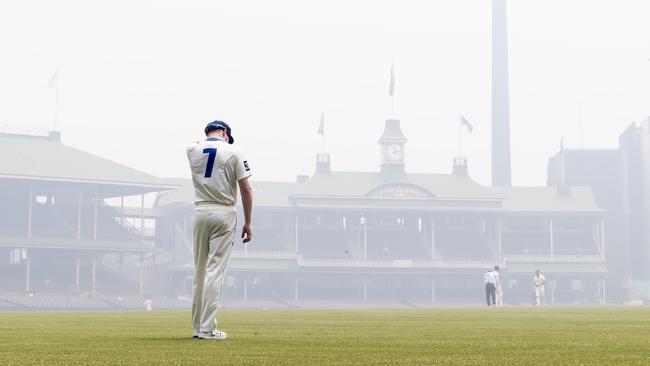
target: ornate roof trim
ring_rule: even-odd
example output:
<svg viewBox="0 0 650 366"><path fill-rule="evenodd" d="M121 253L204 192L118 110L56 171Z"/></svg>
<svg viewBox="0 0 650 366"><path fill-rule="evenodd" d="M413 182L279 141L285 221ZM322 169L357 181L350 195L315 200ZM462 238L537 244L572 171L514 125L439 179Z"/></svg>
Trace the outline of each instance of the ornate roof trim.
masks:
<svg viewBox="0 0 650 366"><path fill-rule="evenodd" d="M376 187L365 195L369 197L386 198L410 198L408 199L417 198L434 198L435 196L429 191L417 185L408 183L389 183Z"/></svg>

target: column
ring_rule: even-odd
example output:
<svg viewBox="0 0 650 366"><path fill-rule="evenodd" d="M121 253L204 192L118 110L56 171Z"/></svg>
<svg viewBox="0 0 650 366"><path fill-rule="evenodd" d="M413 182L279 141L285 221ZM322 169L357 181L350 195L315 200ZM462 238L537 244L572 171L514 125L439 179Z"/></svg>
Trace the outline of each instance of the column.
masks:
<svg viewBox="0 0 650 366"><path fill-rule="evenodd" d="M601 259L605 259L605 226L604 219L601 219L600 225L600 229L601 233L600 232L601 248Z"/></svg>
<svg viewBox="0 0 650 366"><path fill-rule="evenodd" d="M78 256L76 259L75 284L75 292L80 292L80 259Z"/></svg>
<svg viewBox="0 0 650 366"><path fill-rule="evenodd" d="M367 300L367 279L364 279L363 284L363 301L366 302Z"/></svg>
<svg viewBox="0 0 650 366"><path fill-rule="evenodd" d="M31 238L32 234L32 218L33 198L33 191L31 185L29 189L28 206L28 217L27 234L27 238Z"/></svg>
<svg viewBox="0 0 650 366"><path fill-rule="evenodd" d="M139 281L139 288L138 292L141 296L142 295L144 291L144 256L142 253L140 256Z"/></svg>
<svg viewBox="0 0 650 366"><path fill-rule="evenodd" d="M431 219L431 256L432 260L435 260L435 220L433 219Z"/></svg>
<svg viewBox="0 0 650 366"><path fill-rule="evenodd" d="M152 297L155 297L156 295L156 254L152 253L151 263L152 281L151 286L152 284L151 294L152 292Z"/></svg>
<svg viewBox="0 0 650 366"><path fill-rule="evenodd" d="M367 218L364 213L363 220L364 220L363 225L363 259L367 259L367 234L368 218ZM364 288L364 302L365 300L365 286Z"/></svg>
<svg viewBox="0 0 650 366"><path fill-rule="evenodd" d="M26 268L25 287L25 292L31 292L30 288L31 266L31 256L29 252L27 253L26 264Z"/></svg>
<svg viewBox="0 0 650 366"><path fill-rule="evenodd" d="M98 195L95 191L94 200L93 199L94 204L94 208L93 206L94 211L93 216L93 240L97 240L97 232L98 212Z"/></svg>
<svg viewBox="0 0 650 366"><path fill-rule="evenodd" d="M298 284L298 277L294 278L294 301L298 301L298 295L299 291Z"/></svg>
<svg viewBox="0 0 650 366"><path fill-rule="evenodd" d="M436 299L435 294L435 279L432 279L431 282L431 297L432 303L435 303Z"/></svg>
<svg viewBox="0 0 650 366"><path fill-rule="evenodd" d="M144 193L142 193L141 196L141 240L145 239L144 238L145 221L144 218Z"/></svg>
<svg viewBox="0 0 650 366"><path fill-rule="evenodd" d="M604 277L602 280L602 300L603 304L606 304L607 302L606 285L606 280Z"/></svg>
<svg viewBox="0 0 650 366"><path fill-rule="evenodd" d="M91 292L93 294L95 294L96 290L96 256L93 256L92 261L92 273Z"/></svg>
<svg viewBox="0 0 650 366"><path fill-rule="evenodd" d="M550 254L552 260L554 256L554 233L553 220L551 219L549 220L550 236Z"/></svg>
<svg viewBox="0 0 650 366"><path fill-rule="evenodd" d="M80 189L78 196L77 221L77 239L81 239L81 226L82 220L81 216L82 212L82 192Z"/></svg>
<svg viewBox="0 0 650 366"><path fill-rule="evenodd" d="M551 304L554 304L554 296L557 285L557 280L552 281L554 282L549 282L550 294L550 300Z"/></svg>
<svg viewBox="0 0 650 366"><path fill-rule="evenodd" d="M298 246L299 240L299 225L298 227L299 222L298 215L295 215L295 235L294 239L295 243L295 252L298 253L299 249L299 244Z"/></svg>
<svg viewBox="0 0 650 366"><path fill-rule="evenodd" d="M123 226L124 218L124 196L120 196L120 225Z"/></svg>
<svg viewBox="0 0 650 366"><path fill-rule="evenodd" d="M503 223L503 219L498 219L497 224L497 242L499 259L503 260L502 241Z"/></svg>
<svg viewBox="0 0 650 366"><path fill-rule="evenodd" d="M247 301L247 277L248 276L244 275L243 280L243 300L245 304Z"/></svg>

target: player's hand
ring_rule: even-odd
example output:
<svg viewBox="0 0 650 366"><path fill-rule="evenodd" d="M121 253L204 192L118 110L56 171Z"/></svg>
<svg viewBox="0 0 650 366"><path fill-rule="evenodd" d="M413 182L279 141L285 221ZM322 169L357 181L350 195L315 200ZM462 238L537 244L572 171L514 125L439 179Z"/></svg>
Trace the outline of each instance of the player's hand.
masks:
<svg viewBox="0 0 650 366"><path fill-rule="evenodd" d="M245 243L249 242L252 238L252 232L251 225L249 224L245 224L242 228L242 234L241 236L243 240L243 243Z"/></svg>

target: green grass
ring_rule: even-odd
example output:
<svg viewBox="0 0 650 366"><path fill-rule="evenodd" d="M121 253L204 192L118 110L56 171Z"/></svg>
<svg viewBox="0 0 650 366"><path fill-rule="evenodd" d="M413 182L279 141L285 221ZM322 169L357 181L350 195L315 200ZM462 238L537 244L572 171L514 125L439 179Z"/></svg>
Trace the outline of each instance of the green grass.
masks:
<svg viewBox="0 0 650 366"><path fill-rule="evenodd" d="M80 312L0 313L0 365L189 365L456 365L650 365L650 309L644 308L528 308L357 310L226 310L220 313L220 327L232 337L226 341L201 341L190 339L189 312Z"/></svg>

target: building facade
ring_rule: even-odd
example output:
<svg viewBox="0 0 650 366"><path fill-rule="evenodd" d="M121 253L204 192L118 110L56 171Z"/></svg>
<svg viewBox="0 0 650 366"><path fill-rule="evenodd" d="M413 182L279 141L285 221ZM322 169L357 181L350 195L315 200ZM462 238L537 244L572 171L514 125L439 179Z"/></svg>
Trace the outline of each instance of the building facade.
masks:
<svg viewBox="0 0 650 366"><path fill-rule="evenodd" d="M606 302L605 211L599 208L589 187L483 187L470 178L466 158L455 158L451 174L411 174L406 172L404 155L407 141L398 120L387 120L380 139L381 163L378 172L341 172L331 170L329 154L318 154L315 172L310 176L299 176L296 182L253 182L255 198L254 222L255 240L248 246L238 245L233 254L224 288L226 297L246 301L266 299L282 302L305 302L350 301L363 302L400 301L411 304L478 303L482 301L482 277L485 266L500 265L507 304L532 304L532 277L535 269L543 270L549 280L547 294L548 302L567 303L599 303ZM160 194L156 206L160 213L158 246L175 254L174 264L170 268L171 292L190 293L193 267L191 257L191 227L193 212L193 190L191 180L168 180L182 188Z"/></svg>
<svg viewBox="0 0 650 366"><path fill-rule="evenodd" d="M0 133L0 256L3 260L0 264L0 304L40 304L40 294L49 294L48 301L62 294L131 293L150 296L155 290L155 259L163 253L155 245L155 213L144 207L144 195L175 188L158 178L65 145L61 141L61 133L51 132L43 136ZM140 203L138 208L124 206L125 199ZM89 300L82 303L102 306L102 302ZM25 300L23 294L27 294L30 298Z"/></svg>

